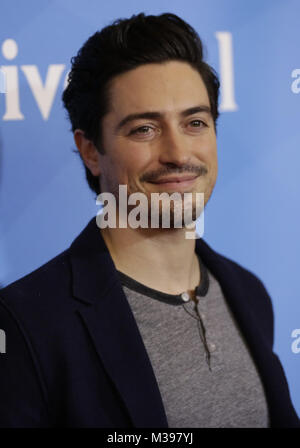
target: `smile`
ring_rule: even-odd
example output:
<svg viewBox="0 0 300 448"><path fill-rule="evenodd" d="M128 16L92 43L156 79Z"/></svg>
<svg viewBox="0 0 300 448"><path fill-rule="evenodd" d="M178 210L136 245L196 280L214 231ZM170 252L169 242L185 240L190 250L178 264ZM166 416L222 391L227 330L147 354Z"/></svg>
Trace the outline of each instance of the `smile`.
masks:
<svg viewBox="0 0 300 448"><path fill-rule="evenodd" d="M165 177L155 181L150 182L150 183L158 185L163 185L164 188L172 189L175 188L175 189L188 187L192 185L197 177L199 176L196 175L194 176L184 176L180 177L180 176Z"/></svg>

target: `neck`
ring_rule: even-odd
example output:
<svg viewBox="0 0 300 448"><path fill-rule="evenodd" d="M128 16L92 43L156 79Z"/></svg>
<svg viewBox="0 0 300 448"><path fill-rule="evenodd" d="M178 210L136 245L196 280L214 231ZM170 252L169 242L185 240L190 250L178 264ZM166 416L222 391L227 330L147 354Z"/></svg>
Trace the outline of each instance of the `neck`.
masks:
<svg viewBox="0 0 300 448"><path fill-rule="evenodd" d="M133 278L137 281L147 286L160 291L171 294L179 294L185 291L193 291L200 281L200 273L198 261L195 251L195 239L185 239L186 228L174 229L131 229L130 227L123 229L118 228L114 229L108 228L100 230L116 267L116 269Z"/></svg>

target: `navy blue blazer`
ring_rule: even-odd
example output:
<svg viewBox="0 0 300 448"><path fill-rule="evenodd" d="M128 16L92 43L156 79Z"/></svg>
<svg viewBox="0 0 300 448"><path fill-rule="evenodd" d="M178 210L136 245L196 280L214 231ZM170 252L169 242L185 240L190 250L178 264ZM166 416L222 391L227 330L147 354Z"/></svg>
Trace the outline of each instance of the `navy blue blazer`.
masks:
<svg viewBox="0 0 300 448"><path fill-rule="evenodd" d="M119 280L114 264L94 218L68 249L32 273L8 286L0 291L0 328L6 332L6 353L0 354L0 427L138 427L167 428L168 424L158 385L153 370L134 317ZM230 307L245 337L262 379L266 394L272 427L299 427L299 420L292 405L286 380L280 361L273 351L273 313L270 299L261 281L244 268L213 251L201 238L196 243L196 250L205 264L218 280Z"/></svg>

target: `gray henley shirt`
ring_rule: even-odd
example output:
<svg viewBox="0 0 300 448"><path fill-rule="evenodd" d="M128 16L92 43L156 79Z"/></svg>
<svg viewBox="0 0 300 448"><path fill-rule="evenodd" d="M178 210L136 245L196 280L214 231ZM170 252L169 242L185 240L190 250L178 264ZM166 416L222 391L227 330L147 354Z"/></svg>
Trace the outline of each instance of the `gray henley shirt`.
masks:
<svg viewBox="0 0 300 448"><path fill-rule="evenodd" d="M201 282L196 291L196 300L189 299L187 295L170 295L152 289L119 272L121 282L126 296L135 318L156 377L170 428L219 428L237 427L242 428L268 427L268 409L264 389L259 375L246 343L230 310L217 280L207 269L199 258L201 273Z"/></svg>

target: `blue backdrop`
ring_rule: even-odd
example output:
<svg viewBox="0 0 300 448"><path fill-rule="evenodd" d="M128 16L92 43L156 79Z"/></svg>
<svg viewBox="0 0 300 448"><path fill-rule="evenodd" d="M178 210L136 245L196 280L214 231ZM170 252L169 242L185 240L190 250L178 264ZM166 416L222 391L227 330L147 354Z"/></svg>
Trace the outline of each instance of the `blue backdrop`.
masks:
<svg viewBox="0 0 300 448"><path fill-rule="evenodd" d="M31 271L66 248L87 222L99 209L85 181L84 171L79 159L71 150L75 148L60 98L72 57L90 35L115 19L142 12L154 14L169 12L176 13L196 28L207 47L208 60L220 74L222 84L221 115L218 127L219 175L214 194L206 209L204 237L212 247L250 269L263 280L272 298L275 315L275 346L286 372L294 405L300 415L300 343L299 339L300 330L300 310L298 277L300 242L298 235L300 214L299 206L300 186L299 178L300 152L299 116L300 108L299 0L212 0L164 1L112 0L108 2L75 0L2 0L0 14L0 65L6 79L6 94L0 92L0 282L3 286Z"/></svg>

